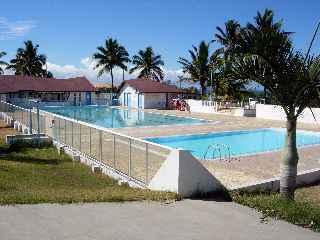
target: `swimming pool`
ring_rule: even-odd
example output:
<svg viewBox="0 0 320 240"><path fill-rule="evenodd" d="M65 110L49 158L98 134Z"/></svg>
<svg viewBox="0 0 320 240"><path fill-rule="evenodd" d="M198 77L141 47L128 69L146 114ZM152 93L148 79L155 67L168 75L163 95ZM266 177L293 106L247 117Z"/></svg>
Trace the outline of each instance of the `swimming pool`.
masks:
<svg viewBox="0 0 320 240"><path fill-rule="evenodd" d="M116 128L131 127L148 126L171 125L183 124L184 125L194 124L207 123L208 121L197 119L181 117L154 113L150 113L139 110L127 109L121 109L112 107L102 106L49 106L40 108L43 110L67 117L90 123L100 126L108 128Z"/></svg>
<svg viewBox="0 0 320 240"><path fill-rule="evenodd" d="M220 150L222 158L227 158L229 155L229 151L232 158L234 156L247 155L283 149L285 137L285 129L256 129L254 130L235 131L225 132L220 132L205 134L178 136L173 136L154 138L147 138L146 140L156 143L175 148L190 150L194 156L200 159L213 159L220 158ZM320 144L320 133L305 131L297 131L297 144L299 147L309 145Z"/></svg>

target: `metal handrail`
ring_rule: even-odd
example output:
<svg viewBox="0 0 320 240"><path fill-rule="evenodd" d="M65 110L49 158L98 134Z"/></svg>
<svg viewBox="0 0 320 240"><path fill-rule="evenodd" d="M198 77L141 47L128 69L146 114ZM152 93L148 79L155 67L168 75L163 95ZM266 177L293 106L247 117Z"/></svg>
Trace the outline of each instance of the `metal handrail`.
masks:
<svg viewBox="0 0 320 240"><path fill-rule="evenodd" d="M215 155L214 155L217 150L219 153L219 159L222 160L222 156L221 152L222 149L227 150L228 156L227 154L229 162L231 158L231 149L229 145L225 144L221 144L217 143L218 144L210 144L207 149L202 159L205 160L206 160L207 155L211 149L213 150L212 155L212 159L215 159Z"/></svg>

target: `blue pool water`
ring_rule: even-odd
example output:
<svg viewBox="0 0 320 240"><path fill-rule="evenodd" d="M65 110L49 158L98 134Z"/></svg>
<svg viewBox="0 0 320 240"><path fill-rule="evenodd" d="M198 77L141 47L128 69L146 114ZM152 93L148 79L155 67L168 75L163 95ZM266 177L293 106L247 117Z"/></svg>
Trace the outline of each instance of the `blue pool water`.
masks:
<svg viewBox="0 0 320 240"><path fill-rule="evenodd" d="M121 128L126 127L149 126L169 125L180 124L193 124L206 123L207 121L189 118L171 116L162 114L150 113L145 112L140 110L122 109L115 108L104 106L52 106L48 107L44 107L41 109L50 112L67 117L75 119L94 124L100 126L108 128Z"/></svg>
<svg viewBox="0 0 320 240"><path fill-rule="evenodd" d="M147 138L146 140L163 145L175 148L190 150L195 157L202 159L213 159L221 157L218 148L219 145L222 157L228 157L229 153L229 147L231 156L247 155L270 151L279 150L284 147L285 133L285 129L256 129L258 130L235 131L215 133L192 135L163 137L155 138ZM297 145L302 146L316 144L320 144L320 134L313 132L301 131L297 131ZM208 149L209 145L213 145L209 150Z"/></svg>

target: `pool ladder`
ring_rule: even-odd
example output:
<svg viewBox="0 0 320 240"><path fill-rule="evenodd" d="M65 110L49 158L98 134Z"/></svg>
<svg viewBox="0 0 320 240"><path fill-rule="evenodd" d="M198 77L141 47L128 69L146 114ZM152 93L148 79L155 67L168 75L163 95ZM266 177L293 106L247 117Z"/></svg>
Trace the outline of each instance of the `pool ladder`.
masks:
<svg viewBox="0 0 320 240"><path fill-rule="evenodd" d="M205 160L207 156L211 149L212 151L212 159L215 159L215 154L218 153L219 157L220 160L225 159L227 156L227 160L230 161L231 157L231 153L230 146L225 144L213 144L209 145L202 159Z"/></svg>

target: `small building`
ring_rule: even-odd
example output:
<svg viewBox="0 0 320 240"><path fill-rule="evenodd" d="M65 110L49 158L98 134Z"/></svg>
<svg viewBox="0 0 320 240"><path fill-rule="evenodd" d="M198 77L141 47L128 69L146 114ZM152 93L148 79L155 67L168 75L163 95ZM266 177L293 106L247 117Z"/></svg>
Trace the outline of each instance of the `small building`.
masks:
<svg viewBox="0 0 320 240"><path fill-rule="evenodd" d="M146 109L149 108L164 109L168 108L171 99L176 98L183 92L175 86L146 79L133 79L123 81L119 88L118 95L119 93L119 105L123 106Z"/></svg>
<svg viewBox="0 0 320 240"><path fill-rule="evenodd" d="M93 97L93 102L97 104L100 104L107 105L111 104L112 98L112 88L111 84L107 83L99 83L94 85L95 91L95 93ZM116 91L116 88L114 86L113 93L117 92Z"/></svg>
<svg viewBox="0 0 320 240"><path fill-rule="evenodd" d="M111 84L107 83L98 83L94 85L96 93L112 93L112 87ZM116 92L116 87L114 87L114 91L113 92Z"/></svg>
<svg viewBox="0 0 320 240"><path fill-rule="evenodd" d="M66 79L46 78L42 78L29 76L15 75L0 75L0 99L4 101L15 103L20 101L20 103L22 99L39 99L43 102L52 102L56 103L63 102L63 103L68 102L75 105L82 104L91 104L92 100L92 95L95 91L94 87L89 80L84 77L78 77Z"/></svg>

